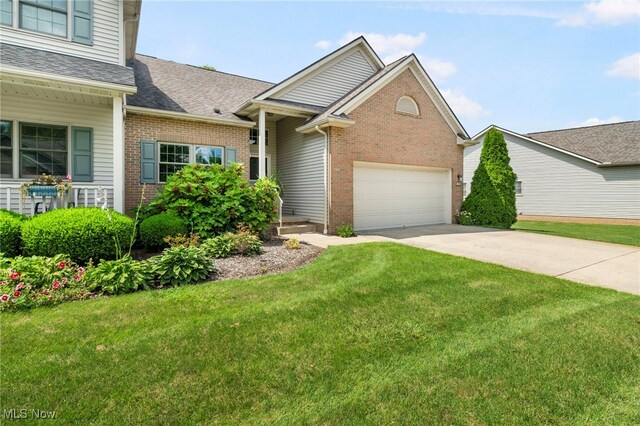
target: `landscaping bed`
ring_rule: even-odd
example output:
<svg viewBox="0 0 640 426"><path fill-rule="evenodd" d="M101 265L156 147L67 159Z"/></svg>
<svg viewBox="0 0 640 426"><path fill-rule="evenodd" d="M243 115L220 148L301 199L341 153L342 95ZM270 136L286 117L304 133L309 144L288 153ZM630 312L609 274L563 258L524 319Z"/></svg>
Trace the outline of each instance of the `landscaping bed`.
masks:
<svg viewBox="0 0 640 426"><path fill-rule="evenodd" d="M323 249L304 243L300 243L300 248L293 250L284 248L283 243L287 240L284 238L274 238L263 244L263 254L255 256L234 256L222 259L216 259L214 262L218 270L214 277L215 280L245 278L291 271L310 262L322 253Z"/></svg>

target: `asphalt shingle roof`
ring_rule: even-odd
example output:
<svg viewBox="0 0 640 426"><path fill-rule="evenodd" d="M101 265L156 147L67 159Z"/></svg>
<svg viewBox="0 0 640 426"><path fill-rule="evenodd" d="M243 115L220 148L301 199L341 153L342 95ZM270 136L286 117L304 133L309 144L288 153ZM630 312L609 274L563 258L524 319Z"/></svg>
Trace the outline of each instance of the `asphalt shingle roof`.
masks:
<svg viewBox="0 0 640 426"><path fill-rule="evenodd" d="M135 82L133 70L123 66L63 54L39 50L0 42L0 63L4 66L9 66L33 71L44 72L69 77L129 86L134 86Z"/></svg>
<svg viewBox="0 0 640 426"><path fill-rule="evenodd" d="M625 122L594 126L525 134L530 138L602 163L621 164L640 164L640 121Z"/></svg>
<svg viewBox="0 0 640 426"><path fill-rule="evenodd" d="M215 118L221 118L242 121L240 117L235 115L231 112L242 103L273 86L273 83L201 68L143 55L137 54L134 60L128 61L128 66L134 69L136 86L138 90L135 95L127 97L127 103L130 105Z"/></svg>

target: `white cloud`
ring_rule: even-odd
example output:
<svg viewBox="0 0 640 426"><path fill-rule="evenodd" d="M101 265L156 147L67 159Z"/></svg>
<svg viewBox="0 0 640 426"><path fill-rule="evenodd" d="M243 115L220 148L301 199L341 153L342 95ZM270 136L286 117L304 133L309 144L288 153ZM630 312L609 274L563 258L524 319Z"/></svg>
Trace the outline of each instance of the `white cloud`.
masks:
<svg viewBox="0 0 640 426"><path fill-rule="evenodd" d="M640 18L640 0L601 0L587 3L580 12L560 18L556 23L561 26L570 26L574 27L594 24L619 25L629 23L637 23Z"/></svg>
<svg viewBox="0 0 640 426"><path fill-rule="evenodd" d="M424 43L427 39L426 33L422 32L414 36L414 35L400 33L392 35L388 35L376 33L368 33L351 31L346 34L338 42L339 45L344 45L356 38L360 36L364 36L378 54L382 56L385 63L388 59L391 62L413 51Z"/></svg>
<svg viewBox="0 0 640 426"><path fill-rule="evenodd" d="M614 77L625 77L635 79L640 79L640 53L637 53L624 57L620 59L613 64L610 69L606 71L606 75Z"/></svg>
<svg viewBox="0 0 640 426"><path fill-rule="evenodd" d="M585 127L598 125L614 123L623 121L622 117L613 116L607 119L601 119L596 117L590 118L582 122L572 125L578 127Z"/></svg>
<svg viewBox="0 0 640 426"><path fill-rule="evenodd" d="M421 55L416 55L425 68L430 77L437 82L442 82L446 80L446 78L456 73L457 67L453 63L433 58L426 58Z"/></svg>
<svg viewBox="0 0 640 426"><path fill-rule="evenodd" d="M637 23L640 16L640 1L636 0L602 0L599 2L594 2L588 3L585 7L586 10L596 22L613 25L616 25L631 22Z"/></svg>
<svg viewBox="0 0 640 426"><path fill-rule="evenodd" d="M482 106L465 96L463 93L458 90L445 89L441 91L442 94L451 108L458 117L467 118L471 119L489 115L489 111L485 110Z"/></svg>
<svg viewBox="0 0 640 426"><path fill-rule="evenodd" d="M320 40L313 46L320 49L325 50L329 49L332 45L333 43L329 40Z"/></svg>

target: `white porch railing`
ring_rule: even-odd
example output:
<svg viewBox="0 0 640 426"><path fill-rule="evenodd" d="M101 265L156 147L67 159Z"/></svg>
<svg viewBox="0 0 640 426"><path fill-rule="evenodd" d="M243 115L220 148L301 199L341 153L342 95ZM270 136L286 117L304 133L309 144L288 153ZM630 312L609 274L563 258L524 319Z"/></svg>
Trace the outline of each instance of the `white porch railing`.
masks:
<svg viewBox="0 0 640 426"><path fill-rule="evenodd" d="M108 205L112 208L113 192L113 187L101 185L99 186L90 185L74 186L66 199L61 202L54 202L52 197L31 196L21 197L19 189L19 185L0 185L0 208L11 210L23 214L29 215L33 213L37 206L39 214L54 207L98 207L103 205L104 201L99 201L105 194L108 201Z"/></svg>
<svg viewBox="0 0 640 426"><path fill-rule="evenodd" d="M283 225L283 204L284 204L283 200L278 193L278 208L279 226L282 227Z"/></svg>

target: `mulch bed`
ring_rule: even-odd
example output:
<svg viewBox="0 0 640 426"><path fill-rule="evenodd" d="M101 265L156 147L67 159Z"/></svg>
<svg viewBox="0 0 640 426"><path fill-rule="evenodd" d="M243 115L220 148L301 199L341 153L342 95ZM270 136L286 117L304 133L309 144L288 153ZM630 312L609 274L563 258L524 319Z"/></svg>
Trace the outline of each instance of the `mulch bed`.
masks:
<svg viewBox="0 0 640 426"><path fill-rule="evenodd" d="M322 253L324 249L301 242L300 248L291 250L284 248L283 243L288 239L279 237L275 237L263 243L264 253L257 256L234 256L223 259L214 259L213 261L218 271L211 279L216 280L247 278L280 273L296 269L312 261ZM131 256L135 259L142 260L162 253L160 252L148 252L142 249L134 249Z"/></svg>
<svg viewBox="0 0 640 426"><path fill-rule="evenodd" d="M284 248L283 244L286 238L274 238L264 243L264 253L257 256L234 256L223 259L215 259L214 263L218 271L213 278L216 280L246 278L280 273L290 271L298 268L312 261L322 253L324 249L301 242L299 249L291 250Z"/></svg>

